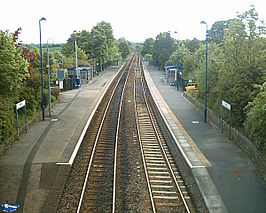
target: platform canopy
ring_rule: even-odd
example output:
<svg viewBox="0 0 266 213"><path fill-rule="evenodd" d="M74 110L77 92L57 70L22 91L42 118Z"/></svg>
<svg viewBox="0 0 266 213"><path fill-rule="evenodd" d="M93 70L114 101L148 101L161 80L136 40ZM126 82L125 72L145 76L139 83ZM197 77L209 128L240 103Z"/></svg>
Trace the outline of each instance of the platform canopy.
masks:
<svg viewBox="0 0 266 213"><path fill-rule="evenodd" d="M171 70L176 69L177 71L178 66L176 65L165 65L164 68L166 70Z"/></svg>
<svg viewBox="0 0 266 213"><path fill-rule="evenodd" d="M87 71L92 69L92 66L79 66L78 65L77 70L82 71ZM75 71L76 69L76 67L72 67L67 69L69 71Z"/></svg>

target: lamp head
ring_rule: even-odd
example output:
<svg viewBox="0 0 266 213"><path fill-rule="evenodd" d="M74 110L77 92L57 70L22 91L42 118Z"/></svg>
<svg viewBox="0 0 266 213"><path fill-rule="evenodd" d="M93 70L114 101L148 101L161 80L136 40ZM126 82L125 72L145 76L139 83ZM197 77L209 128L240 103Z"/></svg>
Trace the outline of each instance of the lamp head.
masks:
<svg viewBox="0 0 266 213"><path fill-rule="evenodd" d="M46 18L42 17L39 21L46 21Z"/></svg>
<svg viewBox="0 0 266 213"><path fill-rule="evenodd" d="M208 24L204 21L199 22L202 24Z"/></svg>

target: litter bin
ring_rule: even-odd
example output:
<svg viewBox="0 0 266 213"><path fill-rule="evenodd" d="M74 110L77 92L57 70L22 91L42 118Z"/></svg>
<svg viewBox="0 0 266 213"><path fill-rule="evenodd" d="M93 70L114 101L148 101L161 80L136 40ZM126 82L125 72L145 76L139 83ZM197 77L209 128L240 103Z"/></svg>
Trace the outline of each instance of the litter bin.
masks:
<svg viewBox="0 0 266 213"><path fill-rule="evenodd" d="M78 89L81 85L81 79L80 78L76 78L75 81L75 87L77 88L78 86Z"/></svg>

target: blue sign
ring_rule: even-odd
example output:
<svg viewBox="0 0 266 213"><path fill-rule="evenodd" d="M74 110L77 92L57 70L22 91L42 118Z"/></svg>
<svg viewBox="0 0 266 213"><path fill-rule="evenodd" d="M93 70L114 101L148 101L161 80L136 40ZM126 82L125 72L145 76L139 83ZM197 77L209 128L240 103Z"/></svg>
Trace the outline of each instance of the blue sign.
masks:
<svg viewBox="0 0 266 213"><path fill-rule="evenodd" d="M0 204L0 210L2 210L4 212L14 212L21 206L18 204L13 204L6 202L4 204Z"/></svg>
<svg viewBox="0 0 266 213"><path fill-rule="evenodd" d="M57 70L57 76L58 80L63 81L65 77L65 70Z"/></svg>

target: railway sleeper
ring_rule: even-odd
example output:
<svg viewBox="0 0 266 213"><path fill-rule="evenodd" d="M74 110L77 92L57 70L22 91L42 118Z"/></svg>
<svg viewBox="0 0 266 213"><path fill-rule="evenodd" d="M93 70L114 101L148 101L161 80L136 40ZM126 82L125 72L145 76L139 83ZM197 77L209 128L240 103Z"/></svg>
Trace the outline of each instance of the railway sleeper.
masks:
<svg viewBox="0 0 266 213"><path fill-rule="evenodd" d="M150 178L150 180L154 180L160 178L160 180L171 180L171 177L168 175L163 175L165 176L159 175L161 176L157 175L152 175L148 178Z"/></svg>
<svg viewBox="0 0 266 213"><path fill-rule="evenodd" d="M151 161L155 160L153 161L158 160L164 160L162 157L158 158L159 157L150 156L146 156L145 159L145 161Z"/></svg>
<svg viewBox="0 0 266 213"><path fill-rule="evenodd" d="M144 148L144 152L145 156L150 156L163 157L161 152L159 151L152 150L148 149L149 150L145 149Z"/></svg>
<svg viewBox="0 0 266 213"><path fill-rule="evenodd" d="M148 167L148 171L168 171L168 169L166 168L158 168Z"/></svg>
<svg viewBox="0 0 266 213"><path fill-rule="evenodd" d="M112 164L113 162L114 161L110 160L110 156L104 155L100 156L98 156L98 158L93 160L93 165L99 165L104 163L105 164Z"/></svg>
<svg viewBox="0 0 266 213"><path fill-rule="evenodd" d="M96 171L98 172L94 172L90 174L90 178L102 178L107 176L108 175L107 171L103 172L100 172Z"/></svg>
<svg viewBox="0 0 266 213"><path fill-rule="evenodd" d="M159 162L149 161L151 162L146 162L146 165L154 167L158 166L156 167L166 167L166 164L163 162Z"/></svg>
<svg viewBox="0 0 266 213"><path fill-rule="evenodd" d="M95 186L93 187L100 186L96 188L102 188L104 186L112 186L113 184L112 180L111 182L112 178L113 177L103 177L105 178L101 177L89 177L89 184L93 184Z"/></svg>
<svg viewBox="0 0 266 213"><path fill-rule="evenodd" d="M155 199L159 199L161 202L164 198L164 200L172 201L181 199L178 197L180 196L168 196L158 195L154 195L153 198Z"/></svg>
<svg viewBox="0 0 266 213"><path fill-rule="evenodd" d="M159 146L158 145L153 143L151 144L143 144L143 148L146 149L146 148L149 149L147 148L154 149L161 149L157 147Z"/></svg>
<svg viewBox="0 0 266 213"><path fill-rule="evenodd" d="M151 163L160 163L161 164L165 162L162 160L152 160L146 159L146 164Z"/></svg>

